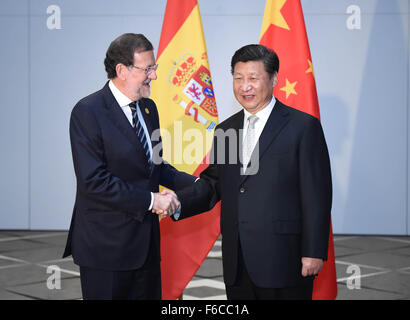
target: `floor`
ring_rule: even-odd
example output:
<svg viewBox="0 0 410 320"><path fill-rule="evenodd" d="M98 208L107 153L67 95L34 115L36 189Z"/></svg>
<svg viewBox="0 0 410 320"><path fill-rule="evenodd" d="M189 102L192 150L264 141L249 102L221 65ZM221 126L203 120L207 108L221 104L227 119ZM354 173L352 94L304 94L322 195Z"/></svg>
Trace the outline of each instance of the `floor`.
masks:
<svg viewBox="0 0 410 320"><path fill-rule="evenodd" d="M61 257L68 232L38 231L0 231L0 300L43 299L81 299L81 293L78 268L70 258L61 260ZM410 237L380 236L347 236L335 235L334 239L338 285L338 300L369 300L373 299L394 300L410 300ZM184 292L184 300L209 299L226 299L222 275L221 246L221 241L219 238L208 256ZM61 282L57 281L60 272ZM51 267L58 266L58 270Z"/></svg>

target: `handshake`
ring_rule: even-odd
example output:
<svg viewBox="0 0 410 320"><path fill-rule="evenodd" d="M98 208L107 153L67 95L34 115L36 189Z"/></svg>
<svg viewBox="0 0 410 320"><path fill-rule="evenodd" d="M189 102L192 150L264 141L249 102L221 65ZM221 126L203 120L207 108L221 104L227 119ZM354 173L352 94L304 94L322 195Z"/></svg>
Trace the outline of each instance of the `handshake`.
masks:
<svg viewBox="0 0 410 320"><path fill-rule="evenodd" d="M154 193L154 204L153 202L152 212L157 214L158 215L162 218L173 215L178 209L180 207L180 203L177 196L173 191L168 190L164 190L160 193Z"/></svg>

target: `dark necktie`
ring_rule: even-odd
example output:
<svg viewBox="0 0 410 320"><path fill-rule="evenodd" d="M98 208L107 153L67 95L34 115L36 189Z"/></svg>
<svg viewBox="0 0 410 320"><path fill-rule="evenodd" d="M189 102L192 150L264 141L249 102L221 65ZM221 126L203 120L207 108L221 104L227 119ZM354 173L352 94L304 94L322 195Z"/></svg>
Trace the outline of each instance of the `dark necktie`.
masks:
<svg viewBox="0 0 410 320"><path fill-rule="evenodd" d="M147 157L149 166L151 167L152 163L147 138L142 125L138 116L136 102L133 102L129 104L130 107L132 112L133 124L134 129L143 147L145 153Z"/></svg>

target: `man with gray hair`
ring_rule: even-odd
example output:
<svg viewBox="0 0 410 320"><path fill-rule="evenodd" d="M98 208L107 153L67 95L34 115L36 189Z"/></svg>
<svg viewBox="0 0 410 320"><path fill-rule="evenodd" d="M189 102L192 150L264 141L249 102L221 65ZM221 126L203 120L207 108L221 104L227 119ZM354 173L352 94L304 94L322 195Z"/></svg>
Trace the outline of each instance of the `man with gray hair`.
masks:
<svg viewBox="0 0 410 320"><path fill-rule="evenodd" d="M151 133L159 128L158 112L154 101L149 99L151 82L157 78L153 46L143 34L126 33L111 42L104 62L109 80L102 89L80 100L72 110L70 122L70 137L74 167L77 180L77 191L71 224L64 256L72 255L75 263L80 266L81 285L84 299L161 299L160 248L159 219L151 210L160 210L170 215L178 209L179 203L175 194L171 191L166 194L159 194L159 184L174 190L189 186L196 178L178 171L170 165L162 161L153 161L153 148L161 141L150 141Z"/></svg>

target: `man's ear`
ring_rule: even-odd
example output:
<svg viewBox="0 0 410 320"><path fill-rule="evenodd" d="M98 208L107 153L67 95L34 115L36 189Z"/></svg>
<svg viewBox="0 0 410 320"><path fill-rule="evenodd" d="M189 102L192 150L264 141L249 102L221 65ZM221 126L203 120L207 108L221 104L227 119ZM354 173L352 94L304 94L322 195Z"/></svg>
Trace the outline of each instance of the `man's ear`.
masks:
<svg viewBox="0 0 410 320"><path fill-rule="evenodd" d="M117 77L123 81L126 79L126 73L128 69L127 68L124 64L120 63L118 63L115 68L116 69L116 73Z"/></svg>
<svg viewBox="0 0 410 320"><path fill-rule="evenodd" d="M273 87L277 87L276 86L278 82L278 72L275 72L272 77L273 83Z"/></svg>

